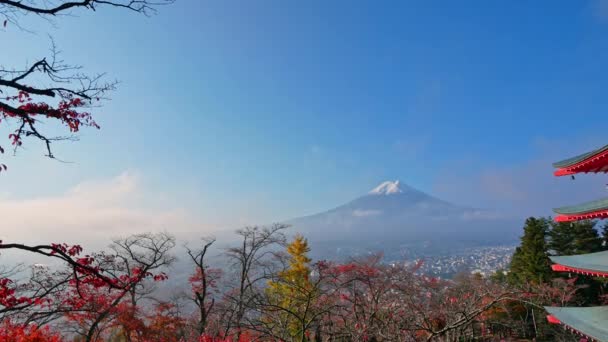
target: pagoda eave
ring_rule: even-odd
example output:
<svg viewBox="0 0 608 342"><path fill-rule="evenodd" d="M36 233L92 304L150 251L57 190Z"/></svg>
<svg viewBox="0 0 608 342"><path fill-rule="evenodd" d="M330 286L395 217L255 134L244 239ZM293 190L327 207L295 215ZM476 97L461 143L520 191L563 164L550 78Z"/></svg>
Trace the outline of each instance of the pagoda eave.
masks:
<svg viewBox="0 0 608 342"><path fill-rule="evenodd" d="M554 173L555 176L562 176L573 175L579 173L608 173L608 146L605 146L597 150L559 162L553 164L557 170Z"/></svg>
<svg viewBox="0 0 608 342"><path fill-rule="evenodd" d="M568 272L591 276L604 277L608 277L608 251L603 251L601 252L589 253L585 254L565 256L549 256L549 257L553 263L551 266L552 270L556 272Z"/></svg>
<svg viewBox="0 0 608 342"><path fill-rule="evenodd" d="M564 272L575 273L588 276L599 277L608 277L608 272L595 270L591 270L580 268L571 267L559 264L554 264L550 266L554 272Z"/></svg>
<svg viewBox="0 0 608 342"><path fill-rule="evenodd" d="M563 207L552 209L558 215L553 219L558 222L565 222L589 219L603 219L608 218L608 198L602 198L594 201L586 202L581 204Z"/></svg>
<svg viewBox="0 0 608 342"><path fill-rule="evenodd" d="M561 322L558 318L553 315L547 315L547 319L548 323L556 325L562 325L569 331L580 336L582 336L589 341L601 342L601 341L594 338L583 333L568 325Z"/></svg>
<svg viewBox="0 0 608 342"><path fill-rule="evenodd" d="M558 177L563 176L573 175L581 173L608 173L608 165L603 164L598 166L594 166L575 168L569 168L559 169L554 171L554 175ZM607 159L605 163L608 163Z"/></svg>
<svg viewBox="0 0 608 342"><path fill-rule="evenodd" d="M604 323L608 314L608 306L602 306L600 307L587 307L583 308L573 307L545 307L546 311L550 314L546 317L549 323L562 325L568 330L591 341L608 341L608 328Z"/></svg>
<svg viewBox="0 0 608 342"><path fill-rule="evenodd" d="M555 171L554 170L554 175L558 177L563 176L573 175L577 173L577 172L571 170L565 169L559 169Z"/></svg>
<svg viewBox="0 0 608 342"><path fill-rule="evenodd" d="M568 222L584 220L591 219L604 219L608 218L608 210L603 210L601 211L586 213L566 215L562 214L563 215L558 215L553 219L557 222Z"/></svg>

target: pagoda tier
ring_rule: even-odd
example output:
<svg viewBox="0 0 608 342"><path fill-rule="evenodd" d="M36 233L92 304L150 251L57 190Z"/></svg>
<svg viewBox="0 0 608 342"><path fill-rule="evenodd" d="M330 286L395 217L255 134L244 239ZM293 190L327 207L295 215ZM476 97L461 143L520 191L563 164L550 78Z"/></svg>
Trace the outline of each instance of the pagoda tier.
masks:
<svg viewBox="0 0 608 342"><path fill-rule="evenodd" d="M608 251L601 252L568 256L551 256L550 258L554 263L552 266L553 271L560 272L568 272L577 273L590 276L604 277L608 277Z"/></svg>
<svg viewBox="0 0 608 342"><path fill-rule="evenodd" d="M560 222L574 221L588 219L601 219L608 218L608 197L603 199L597 200L577 205L557 208L552 210L559 215L555 217L555 221Z"/></svg>
<svg viewBox="0 0 608 342"><path fill-rule="evenodd" d="M608 172L608 145L596 150L579 155L559 162L553 163L554 168L558 169L554 173L555 176L560 176L573 175L579 173L590 173Z"/></svg>
<svg viewBox="0 0 608 342"><path fill-rule="evenodd" d="M563 325L568 329L583 336L592 341L608 341L608 316L608 306L601 306L597 307L544 307L549 314L547 318L550 323Z"/></svg>

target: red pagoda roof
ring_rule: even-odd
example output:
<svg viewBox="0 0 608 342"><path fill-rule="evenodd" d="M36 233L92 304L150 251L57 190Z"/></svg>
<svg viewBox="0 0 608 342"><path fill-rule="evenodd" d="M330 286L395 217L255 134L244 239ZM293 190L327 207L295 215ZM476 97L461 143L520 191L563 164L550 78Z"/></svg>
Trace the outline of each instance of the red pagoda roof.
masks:
<svg viewBox="0 0 608 342"><path fill-rule="evenodd" d="M555 221L560 222L574 221L588 219L601 219L608 218L608 198L602 199L584 203L577 205L558 208L552 210L559 215L555 217Z"/></svg>
<svg viewBox="0 0 608 342"><path fill-rule="evenodd" d="M608 327L605 323L608 319L608 306L602 306L598 307L544 307L549 314L547 317L548 322L552 324L560 324L565 326L567 330L584 337L590 341L608 341Z"/></svg>
<svg viewBox="0 0 608 342"><path fill-rule="evenodd" d="M550 256L551 261L555 264L552 265L552 270L558 272L571 272L591 276L608 277L608 250L600 252L567 256Z"/></svg>
<svg viewBox="0 0 608 342"><path fill-rule="evenodd" d="M548 313L547 319L550 323L563 325L567 329L592 341L608 341L608 306L601 307L544 307ZM608 277L608 251L567 256L550 256L550 260L554 263L551 267L554 272L572 272L590 276ZM579 173L608 173L608 145L601 148L552 164L556 169L555 176L573 175ZM564 222L588 219L599 219L608 218L608 198L606 198L577 205L553 209L558 214L554 219L558 222Z"/></svg>
<svg viewBox="0 0 608 342"><path fill-rule="evenodd" d="M554 172L555 176L560 176L573 175L579 173L590 173L608 172L608 145L604 146L604 147L564 160L554 163L553 165L557 170Z"/></svg>
<svg viewBox="0 0 608 342"><path fill-rule="evenodd" d="M579 214L581 215L559 215L555 217L555 221L558 222L565 222L585 220L596 219L604 219L608 218L608 210L604 210L600 211L594 212Z"/></svg>

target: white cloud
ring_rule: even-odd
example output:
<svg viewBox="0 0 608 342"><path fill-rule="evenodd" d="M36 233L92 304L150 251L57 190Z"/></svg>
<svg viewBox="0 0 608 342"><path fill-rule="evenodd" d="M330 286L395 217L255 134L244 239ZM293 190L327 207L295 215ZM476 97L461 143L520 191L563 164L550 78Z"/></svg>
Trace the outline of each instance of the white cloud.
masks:
<svg viewBox="0 0 608 342"><path fill-rule="evenodd" d="M6 242L12 241L16 242L39 243L57 242L78 243L94 249L102 248L107 245L112 237L122 236L137 232L156 231L182 232L191 231L202 231L209 227L201 227L200 222L184 209L167 207L166 202L159 206L141 186L137 175L132 172L125 172L111 179L88 181L78 184L61 195L35 198L13 199L9 196L0 196L0 207L1 227L0 238Z"/></svg>

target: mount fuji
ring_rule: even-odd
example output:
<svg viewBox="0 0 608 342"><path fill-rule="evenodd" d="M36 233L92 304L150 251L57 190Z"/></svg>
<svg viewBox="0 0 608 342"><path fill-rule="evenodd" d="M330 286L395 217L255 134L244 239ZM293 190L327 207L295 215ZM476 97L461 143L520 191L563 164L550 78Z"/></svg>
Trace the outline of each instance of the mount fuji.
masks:
<svg viewBox="0 0 608 342"><path fill-rule="evenodd" d="M324 256L348 255L374 251L381 251L401 257L409 255L435 255L448 253L452 250L472 247L514 244L521 231L521 220L504 216L493 210L471 208L447 202L422 192L397 180L383 182L365 195L328 211L287 221L292 227L293 231L301 233L309 239L313 246L321 247L317 251Z"/></svg>

